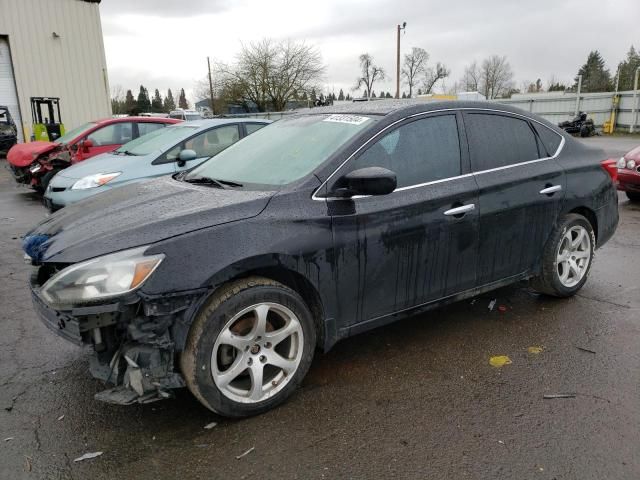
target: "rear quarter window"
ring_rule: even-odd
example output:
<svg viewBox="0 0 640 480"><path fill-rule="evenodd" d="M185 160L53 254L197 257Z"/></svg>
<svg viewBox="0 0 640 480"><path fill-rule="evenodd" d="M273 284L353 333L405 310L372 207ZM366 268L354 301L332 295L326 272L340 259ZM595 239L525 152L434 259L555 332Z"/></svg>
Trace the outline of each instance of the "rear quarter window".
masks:
<svg viewBox="0 0 640 480"><path fill-rule="evenodd" d="M561 142L562 137L559 134L544 126L533 121L532 123L542 143L547 155L545 156L553 156L556 152Z"/></svg>
<svg viewBox="0 0 640 480"><path fill-rule="evenodd" d="M473 171L480 171L507 166L546 157L546 153L540 155L535 134L527 121L519 118L496 114L470 113L465 115L465 123L469 144L470 157Z"/></svg>

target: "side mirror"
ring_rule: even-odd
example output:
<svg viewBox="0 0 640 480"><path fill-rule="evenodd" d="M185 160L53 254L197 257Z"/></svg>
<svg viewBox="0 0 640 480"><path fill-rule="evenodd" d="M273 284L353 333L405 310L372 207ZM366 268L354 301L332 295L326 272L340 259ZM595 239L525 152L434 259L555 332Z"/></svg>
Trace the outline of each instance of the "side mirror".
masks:
<svg viewBox="0 0 640 480"><path fill-rule="evenodd" d="M197 155L195 151L190 149L185 149L181 151L180 152L178 158L178 165L182 167L183 166L185 166L186 162L193 160L197 158Z"/></svg>
<svg viewBox="0 0 640 480"><path fill-rule="evenodd" d="M336 183L336 189L334 189L333 196L344 198L349 198L356 195L386 195L393 192L397 186L397 179L395 173L387 169L380 167L367 167L350 172L339 179Z"/></svg>
<svg viewBox="0 0 640 480"><path fill-rule="evenodd" d="M86 139L82 141L81 145L83 152L88 152L90 148L94 146L92 141L90 139Z"/></svg>

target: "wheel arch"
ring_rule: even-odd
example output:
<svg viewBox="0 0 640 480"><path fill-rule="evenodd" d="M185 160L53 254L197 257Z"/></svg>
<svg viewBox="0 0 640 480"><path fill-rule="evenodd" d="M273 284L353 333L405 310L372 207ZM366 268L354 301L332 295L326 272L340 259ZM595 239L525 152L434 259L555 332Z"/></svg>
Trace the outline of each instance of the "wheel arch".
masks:
<svg viewBox="0 0 640 480"><path fill-rule="evenodd" d="M246 259L230 265L212 277L207 284L211 291L201 303L201 305L222 286L232 281L252 276L258 276L274 280L290 288L300 295L311 311L316 331L316 346L325 350L327 335L332 337L331 333L327 332L325 304L317 286L308 276L302 273L295 268L299 261L295 258L276 255L269 255Z"/></svg>

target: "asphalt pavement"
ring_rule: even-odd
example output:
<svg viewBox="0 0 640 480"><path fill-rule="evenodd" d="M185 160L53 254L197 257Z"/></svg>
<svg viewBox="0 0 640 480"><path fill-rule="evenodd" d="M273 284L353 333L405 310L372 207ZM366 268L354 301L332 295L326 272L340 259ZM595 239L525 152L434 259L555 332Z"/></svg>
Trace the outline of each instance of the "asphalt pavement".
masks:
<svg viewBox="0 0 640 480"><path fill-rule="evenodd" d="M639 479L640 473L640 209L620 195L620 224L614 238L598 252L589 280L578 296L560 301L536 295L522 285L502 289L342 341L328 354L318 354L302 388L279 408L261 416L238 421L225 420L207 411L186 391L180 391L175 399L146 405L122 407L96 402L92 396L104 387L88 373L89 351L72 345L48 331L33 314L25 279L31 267L22 261L21 236L47 214L35 192L15 184L0 159L0 479L21 479L294 478L547 479ZM596 137L584 141L603 148L615 159L640 141L639 137ZM508 356L511 362L496 368L489 363L493 356ZM89 452L104 452L96 458L73 462ZM544 399L544 395L571 394L565 398Z"/></svg>

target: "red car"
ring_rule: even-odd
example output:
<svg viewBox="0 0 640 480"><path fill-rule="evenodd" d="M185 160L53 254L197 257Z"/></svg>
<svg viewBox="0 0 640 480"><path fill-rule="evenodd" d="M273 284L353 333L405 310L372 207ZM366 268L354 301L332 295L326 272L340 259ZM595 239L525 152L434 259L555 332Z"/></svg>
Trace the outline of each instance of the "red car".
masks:
<svg viewBox="0 0 640 480"><path fill-rule="evenodd" d="M7 159L16 182L27 184L40 191L44 191L52 177L59 171L73 164L105 152L111 151L136 138L152 131L181 121L176 119L152 117L124 117L105 119L87 123L68 132L64 135L52 142L46 142L38 141L14 145L7 154Z"/></svg>
<svg viewBox="0 0 640 480"><path fill-rule="evenodd" d="M636 202L640 202L640 145L627 153L617 161L618 173L618 180L617 189L625 192L630 201Z"/></svg>

